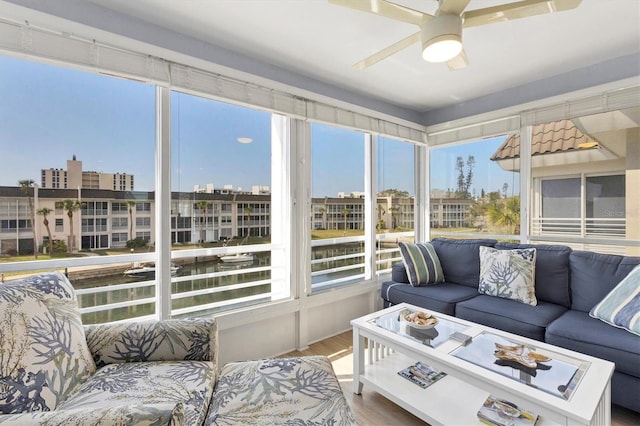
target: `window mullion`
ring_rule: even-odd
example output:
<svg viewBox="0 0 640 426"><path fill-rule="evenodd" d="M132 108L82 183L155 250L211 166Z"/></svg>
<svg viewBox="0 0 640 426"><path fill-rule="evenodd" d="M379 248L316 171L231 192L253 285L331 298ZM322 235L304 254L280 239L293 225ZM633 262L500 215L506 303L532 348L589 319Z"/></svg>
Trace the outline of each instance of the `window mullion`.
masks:
<svg viewBox="0 0 640 426"><path fill-rule="evenodd" d="M171 315L171 274L170 270L171 256L171 230L170 226L171 204L171 191L170 174L171 166L170 97L170 89L157 86L156 91L156 157L155 180L155 208L156 222L155 243L157 260L156 265L156 316L160 319L168 319Z"/></svg>

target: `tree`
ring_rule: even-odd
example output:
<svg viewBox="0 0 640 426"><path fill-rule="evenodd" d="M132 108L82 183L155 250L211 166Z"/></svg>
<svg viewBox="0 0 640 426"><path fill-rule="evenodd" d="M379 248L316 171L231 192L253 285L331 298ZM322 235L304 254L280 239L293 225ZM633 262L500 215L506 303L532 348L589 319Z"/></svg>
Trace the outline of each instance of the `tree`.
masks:
<svg viewBox="0 0 640 426"><path fill-rule="evenodd" d="M409 196L409 192L407 191L395 189L386 189L378 193L379 196L383 196L402 197L407 197Z"/></svg>
<svg viewBox="0 0 640 426"><path fill-rule="evenodd" d="M514 196L507 199L492 201L487 210L487 215L489 222L495 226L504 226L509 227L509 231L512 232L516 229L520 222L520 200L519 196Z"/></svg>
<svg viewBox="0 0 640 426"><path fill-rule="evenodd" d="M48 222L47 216L53 212L53 210L49 208L45 207L42 208L38 210L37 209L37 214L43 216L43 223L47 231L48 236L49 250L49 255L53 256L53 241L52 236L49 225L49 220Z"/></svg>
<svg viewBox="0 0 640 426"><path fill-rule="evenodd" d="M352 212L347 208L344 208L341 212L342 216L343 214L344 222L344 231L343 235L346 236L347 223L347 219L348 215Z"/></svg>
<svg viewBox="0 0 640 426"><path fill-rule="evenodd" d="M378 221L376 225L376 229L378 230L385 229L383 217L386 213L386 211L382 205L377 205L376 210L377 208L378 220Z"/></svg>
<svg viewBox="0 0 640 426"><path fill-rule="evenodd" d="M325 207L321 207L319 210L322 215L322 217L323 229L327 229L327 210Z"/></svg>
<svg viewBox="0 0 640 426"><path fill-rule="evenodd" d="M204 243L206 238L206 234L203 233L206 220L206 218L207 208L210 203L206 201L198 201L197 205L199 209L202 213L202 215L200 223L200 239L201 243ZM203 234L205 235L204 237Z"/></svg>
<svg viewBox="0 0 640 426"><path fill-rule="evenodd" d="M133 208L136 204L136 201L132 200L127 200L126 203L128 207L129 219L129 239L134 239L133 232Z"/></svg>
<svg viewBox="0 0 640 426"><path fill-rule="evenodd" d="M18 181L19 186L21 191L27 196L28 200L28 204L30 212L30 219L32 227L33 239L34 258L37 259L38 257L38 245L36 239L36 228L34 208L32 195L33 189L34 181L30 179L26 179Z"/></svg>
<svg viewBox="0 0 640 426"><path fill-rule="evenodd" d="M75 239L73 221L74 212L81 208L81 204L78 200L66 199L63 202L63 208L66 212L69 219L70 228L68 249L68 253L73 252L75 248Z"/></svg>
<svg viewBox="0 0 640 426"><path fill-rule="evenodd" d="M397 227L397 219L398 215L400 212L400 208L397 206L391 206L389 210L392 216L392 229L396 229Z"/></svg>
<svg viewBox="0 0 640 426"><path fill-rule="evenodd" d="M458 156L456 160L457 181L456 198L467 199L471 198L470 188L472 183L473 175L473 169L475 165L475 159L473 155L469 155L467 159L466 164L467 169L465 175L465 163L462 157Z"/></svg>

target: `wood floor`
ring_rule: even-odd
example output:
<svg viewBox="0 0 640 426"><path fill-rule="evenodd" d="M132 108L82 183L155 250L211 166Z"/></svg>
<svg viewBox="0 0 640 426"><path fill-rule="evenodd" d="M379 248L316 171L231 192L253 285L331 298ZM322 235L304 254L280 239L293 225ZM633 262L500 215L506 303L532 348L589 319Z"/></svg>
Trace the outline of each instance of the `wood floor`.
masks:
<svg viewBox="0 0 640 426"><path fill-rule="evenodd" d="M290 352L282 356L321 355L329 356L344 394L354 413L358 424L363 426L410 425L419 425L424 426L426 423L406 411L375 392L370 390L365 385L361 395L355 395L352 390L352 335L349 331L311 345L307 350ZM612 409L612 426L635 426L640 425L640 414L614 405Z"/></svg>

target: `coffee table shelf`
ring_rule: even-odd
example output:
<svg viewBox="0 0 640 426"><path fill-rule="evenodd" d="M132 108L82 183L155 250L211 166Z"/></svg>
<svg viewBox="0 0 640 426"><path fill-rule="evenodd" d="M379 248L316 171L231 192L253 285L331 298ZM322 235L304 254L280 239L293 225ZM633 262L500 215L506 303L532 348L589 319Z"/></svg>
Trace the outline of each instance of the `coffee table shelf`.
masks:
<svg viewBox="0 0 640 426"><path fill-rule="evenodd" d="M464 333L474 337L488 332L567 357L572 357L589 365L570 400L563 399L454 356L450 353L460 347L460 343L450 339L439 343L435 348L408 336L397 329L376 325L377 318L389 319L389 315L404 309L425 310L406 304L401 304L352 321L354 345L354 393L359 394L364 384L431 425L470 424L479 424L476 413L490 394L507 400L539 414L541 419L538 425L597 425L610 423L610 382L614 366L609 362L466 321L433 312L439 319L455 322L463 327ZM401 370L418 362L422 362L435 369L446 372L447 376L424 389L397 374Z"/></svg>

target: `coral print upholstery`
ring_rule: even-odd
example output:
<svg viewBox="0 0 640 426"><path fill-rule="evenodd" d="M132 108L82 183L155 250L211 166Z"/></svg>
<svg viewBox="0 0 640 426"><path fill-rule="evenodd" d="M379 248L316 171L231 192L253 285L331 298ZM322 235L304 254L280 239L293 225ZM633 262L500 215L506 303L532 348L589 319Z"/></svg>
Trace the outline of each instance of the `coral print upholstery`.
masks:
<svg viewBox="0 0 640 426"><path fill-rule="evenodd" d="M356 424L351 411L342 393L329 359L323 356L305 356L307 357L262 360L226 364L221 371L207 421L207 426L256 425L303 425L307 426L332 425L336 426Z"/></svg>
<svg viewBox="0 0 640 426"><path fill-rule="evenodd" d="M479 250L480 262L479 293L513 300L535 306L537 302L535 291L535 265L537 252L535 248L531 248L507 250L499 250L494 248L481 246Z"/></svg>
<svg viewBox="0 0 640 426"><path fill-rule="evenodd" d="M95 371L96 367L87 345L73 287L64 275L54 272L10 281L0 284L0 413L5 414L53 410L82 384Z"/></svg>
<svg viewBox="0 0 640 426"><path fill-rule="evenodd" d="M215 365L217 350L215 344L216 340L210 337L217 335L216 324L213 319L202 319L200 320L170 320L158 322L153 320L133 323L107 324L85 327L87 342L98 367L113 363L158 361L193 360L212 361Z"/></svg>

